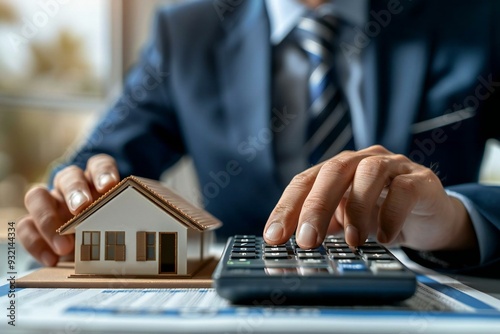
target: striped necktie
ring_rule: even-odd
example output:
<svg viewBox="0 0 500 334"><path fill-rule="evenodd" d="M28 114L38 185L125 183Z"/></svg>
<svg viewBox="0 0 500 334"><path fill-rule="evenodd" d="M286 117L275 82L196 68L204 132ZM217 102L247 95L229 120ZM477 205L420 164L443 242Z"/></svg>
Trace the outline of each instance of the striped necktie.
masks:
<svg viewBox="0 0 500 334"><path fill-rule="evenodd" d="M310 163L314 165L335 155L345 149L354 149L349 109L340 88L338 90L333 63L333 56L336 46L338 20L331 16L320 16L313 12L308 12L300 21L295 30L295 34L298 44L305 52L310 60L311 70L308 78L309 98L308 110L309 124L307 128L305 149Z"/></svg>

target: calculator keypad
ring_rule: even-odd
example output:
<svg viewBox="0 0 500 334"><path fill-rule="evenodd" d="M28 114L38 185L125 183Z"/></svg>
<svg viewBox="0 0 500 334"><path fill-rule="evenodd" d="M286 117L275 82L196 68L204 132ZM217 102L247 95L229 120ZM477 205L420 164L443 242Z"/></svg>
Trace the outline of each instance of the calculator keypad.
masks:
<svg viewBox="0 0 500 334"><path fill-rule="evenodd" d="M254 270L263 269L267 275L321 275L372 274L397 272L405 269L402 265L385 247L370 239L362 246L355 248L350 247L343 238L328 236L319 248L311 249L300 249L293 236L286 244L276 245L267 245L262 238L251 235L236 235L231 245L230 253L227 266L236 270L250 269Z"/></svg>

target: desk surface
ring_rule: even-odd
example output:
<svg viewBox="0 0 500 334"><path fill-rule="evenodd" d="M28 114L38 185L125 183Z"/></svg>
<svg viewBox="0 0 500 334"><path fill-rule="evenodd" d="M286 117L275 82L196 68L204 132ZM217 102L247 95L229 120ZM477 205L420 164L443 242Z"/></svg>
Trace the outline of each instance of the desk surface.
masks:
<svg viewBox="0 0 500 334"><path fill-rule="evenodd" d="M27 333L52 333L69 331L83 333L157 333L161 332L184 333L360 333L383 333L387 334L414 333L449 333L457 334L486 333L497 334L500 327L500 313L496 310L483 311L480 315L463 310L455 312L442 312L393 308L386 306L367 308L301 307L289 308L237 307L228 305L218 298L214 291L209 289L195 290L102 290L88 289L81 291L62 289L54 291L32 289L23 295L31 300L32 307L41 307L37 312L30 311L28 307L18 309L19 319L15 331L0 322L0 333L17 333L20 329ZM62 306L57 309L55 303ZM142 305L136 305L142 300Z"/></svg>
<svg viewBox="0 0 500 334"><path fill-rule="evenodd" d="M147 289L133 289L127 288L113 289L102 287L98 289L43 289L27 288L16 291L17 314L19 325L14 329L6 325L5 316L0 313L4 319L0 323L0 333L50 333L71 331L81 333L114 333L118 331L124 333L186 332L193 333L302 333L399 333L403 331L409 333L488 333L497 334L500 327L500 280L465 276L457 276L458 282L451 278L416 267L432 278L421 283L418 297L401 306L353 307L298 307L292 308L234 307L218 297L212 289L167 289L159 287L151 287ZM7 295L8 288L4 284L0 289L0 309L6 310L11 300ZM455 306L456 311L437 311L445 303ZM434 297L429 297L429 292L434 293Z"/></svg>
<svg viewBox="0 0 500 334"><path fill-rule="evenodd" d="M419 289L414 297L398 305L335 307L290 307L234 306L217 296L213 289L162 289L158 288L138 289L121 288L117 289L39 289L29 288L16 291L18 325L14 330L6 325L5 320L0 323L0 333L51 333L69 331L83 333L155 333L159 332L192 333L337 333L372 333L399 334L403 331L407 333L451 333L455 334L484 333L498 334L500 326L500 301L462 284L449 277L433 273L432 275L419 275ZM482 290L500 291L500 281L466 277L468 282L472 282ZM6 295L8 287L0 285L0 309L6 310L10 300Z"/></svg>

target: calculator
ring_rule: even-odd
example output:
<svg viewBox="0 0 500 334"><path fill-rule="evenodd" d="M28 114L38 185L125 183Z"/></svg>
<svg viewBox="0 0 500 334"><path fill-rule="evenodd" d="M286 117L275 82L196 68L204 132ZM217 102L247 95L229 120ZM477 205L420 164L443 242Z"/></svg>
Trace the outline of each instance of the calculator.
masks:
<svg viewBox="0 0 500 334"><path fill-rule="evenodd" d="M354 248L349 246L342 237L328 236L319 248L311 249L301 249L297 244L294 237L284 244L276 245L265 244L262 237L251 235L237 235L228 239L221 258L213 274L213 286L220 296L236 304L270 305L304 304L339 305L395 303L411 297L416 291L416 275L399 261L387 248L370 238L361 246Z"/></svg>

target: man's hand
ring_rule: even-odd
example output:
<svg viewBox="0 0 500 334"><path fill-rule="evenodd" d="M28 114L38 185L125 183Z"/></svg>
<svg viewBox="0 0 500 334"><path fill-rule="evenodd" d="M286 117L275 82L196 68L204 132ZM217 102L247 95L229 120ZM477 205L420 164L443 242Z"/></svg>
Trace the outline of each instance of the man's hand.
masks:
<svg viewBox="0 0 500 334"><path fill-rule="evenodd" d="M76 166L69 166L59 172L54 179L54 189L50 190L41 186L37 186L28 191L25 197L25 204L28 214L18 222L18 235L23 246L39 261L47 266L55 266L59 260L59 256L69 255L74 249L74 236L60 235L55 231L73 216L79 213L101 195L119 182L120 178L114 159L108 155L100 154L89 159L85 172Z"/></svg>
<svg viewBox="0 0 500 334"><path fill-rule="evenodd" d="M475 247L477 242L475 233L466 210L460 201L447 195L439 179L433 171L412 161L403 155L395 154L380 146L373 146L356 152L346 151L297 175L288 186L271 214L264 230L264 238L267 243L278 244L285 242L296 231L296 240L301 248L314 248L320 245L327 233L335 234L343 231L348 245L355 246L362 245L369 235L375 235L380 243L396 243L421 250L461 249Z"/></svg>

